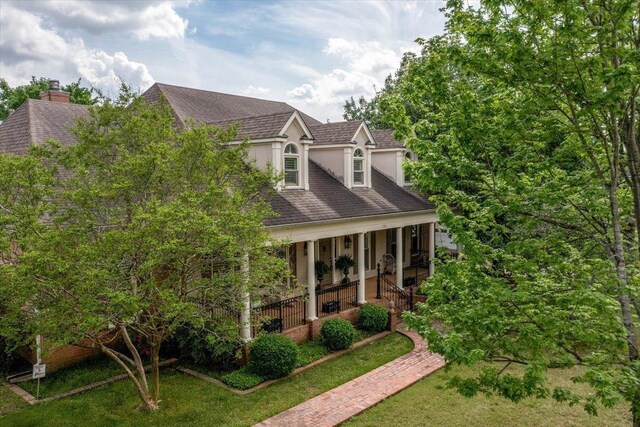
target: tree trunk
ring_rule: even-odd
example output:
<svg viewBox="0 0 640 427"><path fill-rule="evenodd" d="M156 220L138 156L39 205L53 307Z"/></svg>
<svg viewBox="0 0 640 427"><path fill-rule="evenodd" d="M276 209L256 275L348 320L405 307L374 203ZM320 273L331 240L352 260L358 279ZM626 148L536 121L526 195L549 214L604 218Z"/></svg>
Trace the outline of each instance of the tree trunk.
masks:
<svg viewBox="0 0 640 427"><path fill-rule="evenodd" d="M159 356L159 345L151 348L158 348L152 355L153 368L153 390L149 390L149 388L143 363L138 351L133 344L125 326L120 324L119 329L124 341L132 357L130 358L119 352L109 348L100 343L98 343L102 352L112 359L122 368L133 383L139 395L141 402L139 408L149 411L154 411L159 409L158 401L159 379L157 375L159 368L158 364Z"/></svg>
<svg viewBox="0 0 640 427"><path fill-rule="evenodd" d="M159 360L160 340L157 336L152 338L151 349L152 368L151 373L152 377L151 380L152 384L151 395L151 399L157 406L159 403L159 391L160 387L159 372Z"/></svg>
<svg viewBox="0 0 640 427"><path fill-rule="evenodd" d="M618 290L618 300L620 304L623 323L627 333L629 359L632 361L638 360L638 354L636 334L628 291L628 281L623 244L619 206L616 190L616 185L609 185L609 197L611 206L614 238L614 259L617 277L619 281Z"/></svg>
<svg viewBox="0 0 640 427"><path fill-rule="evenodd" d="M101 350L109 357L122 367L134 385L138 393L141 400L140 407L146 410L153 410L158 409L158 406L152 402L146 383L141 383L133 372L126 364L118 354L117 352L106 347L102 344L100 344Z"/></svg>

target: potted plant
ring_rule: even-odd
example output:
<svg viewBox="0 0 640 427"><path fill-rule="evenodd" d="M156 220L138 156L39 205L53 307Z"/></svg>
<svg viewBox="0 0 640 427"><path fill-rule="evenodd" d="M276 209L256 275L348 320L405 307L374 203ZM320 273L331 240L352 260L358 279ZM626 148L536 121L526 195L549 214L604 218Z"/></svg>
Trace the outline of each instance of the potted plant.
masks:
<svg viewBox="0 0 640 427"><path fill-rule="evenodd" d="M336 258L335 265L337 269L341 270L344 275L342 282L343 284L349 282L348 273L349 275L349 269L355 266L355 262L350 254L344 254Z"/></svg>
<svg viewBox="0 0 640 427"><path fill-rule="evenodd" d="M316 260L315 263L315 271L318 284L320 284L325 276L331 269L329 265L322 260Z"/></svg>

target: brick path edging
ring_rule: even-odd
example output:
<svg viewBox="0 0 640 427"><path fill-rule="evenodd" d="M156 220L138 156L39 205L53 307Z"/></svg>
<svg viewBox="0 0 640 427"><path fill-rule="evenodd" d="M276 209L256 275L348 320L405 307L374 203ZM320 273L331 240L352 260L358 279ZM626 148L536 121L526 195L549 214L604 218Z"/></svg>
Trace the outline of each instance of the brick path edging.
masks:
<svg viewBox="0 0 640 427"><path fill-rule="evenodd" d="M400 357L357 378L254 425L254 427L303 427L307 426L320 427L332 427L340 424L352 417L396 394L436 371L445 366L445 360L438 355L428 351L426 343L416 332L398 328L398 332L402 333L414 341L414 349L409 353Z"/></svg>

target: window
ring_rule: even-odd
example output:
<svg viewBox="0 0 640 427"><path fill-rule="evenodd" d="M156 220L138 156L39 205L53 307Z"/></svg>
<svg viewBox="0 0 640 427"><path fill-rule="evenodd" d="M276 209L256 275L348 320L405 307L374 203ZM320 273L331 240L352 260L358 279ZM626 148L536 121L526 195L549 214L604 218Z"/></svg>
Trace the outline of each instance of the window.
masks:
<svg viewBox="0 0 640 427"><path fill-rule="evenodd" d="M353 177L354 185L364 185L364 158L363 151L359 148L354 151L353 170Z"/></svg>
<svg viewBox="0 0 640 427"><path fill-rule="evenodd" d="M285 182L285 186L299 186L299 155L298 148L294 144L290 144L285 147L284 154L284 162Z"/></svg>
<svg viewBox="0 0 640 427"><path fill-rule="evenodd" d="M407 172L406 165L404 168L405 171L404 176L404 180L405 184L407 184L411 183L411 175L408 173ZM405 158L405 165L413 160L410 153L406 153Z"/></svg>

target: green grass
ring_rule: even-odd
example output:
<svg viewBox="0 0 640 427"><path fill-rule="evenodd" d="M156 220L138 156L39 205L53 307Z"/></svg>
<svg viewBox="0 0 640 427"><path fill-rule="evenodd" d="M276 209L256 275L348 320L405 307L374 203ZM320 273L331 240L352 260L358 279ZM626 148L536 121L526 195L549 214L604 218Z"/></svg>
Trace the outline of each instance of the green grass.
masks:
<svg viewBox="0 0 640 427"><path fill-rule="evenodd" d="M21 398L7 388L0 384L0 425L4 425L3 423L2 416L10 413L19 411L26 408L28 404Z"/></svg>
<svg viewBox="0 0 640 427"><path fill-rule="evenodd" d="M328 349L322 345L319 341L308 341L298 345L298 358L297 362L296 367L300 367L305 366L313 362L322 358L330 353Z"/></svg>
<svg viewBox="0 0 640 427"><path fill-rule="evenodd" d="M113 361L105 356L89 360L78 364L72 367L54 372L41 379L40 388L40 398L44 398L65 392L122 374L124 371ZM16 384L34 396L36 396L37 380L30 380Z"/></svg>
<svg viewBox="0 0 640 427"><path fill-rule="evenodd" d="M487 397L480 395L470 398L463 397L454 390L444 388L446 380L454 375L467 376L475 375L473 368L463 367L455 367L447 371L441 370L343 424L350 427L419 426L499 426L503 427L516 426L525 426L529 427L544 426L564 427L573 426L631 426L631 418L627 408L622 405L613 408L601 409L597 417L588 415L581 407L558 403L550 399L528 399L517 404L497 396ZM577 373L576 369L561 371L554 371L548 375L554 386L578 387L569 379ZM586 386L580 385L582 391L589 391Z"/></svg>
<svg viewBox="0 0 640 427"><path fill-rule="evenodd" d="M410 351L413 346L409 339L398 334L392 334L380 340L337 358L328 361L292 377L286 378L266 388L245 396L237 395L217 386L172 370L163 373L161 387L161 408L157 413L149 414L136 411L138 399L132 385L127 381L120 381L88 392L63 399L31 406L18 406L15 412L0 418L0 426L33 426L37 425L58 426L137 426L144 425L168 427L175 426L248 426L274 415L363 374ZM5 403L0 399L0 409Z"/></svg>

